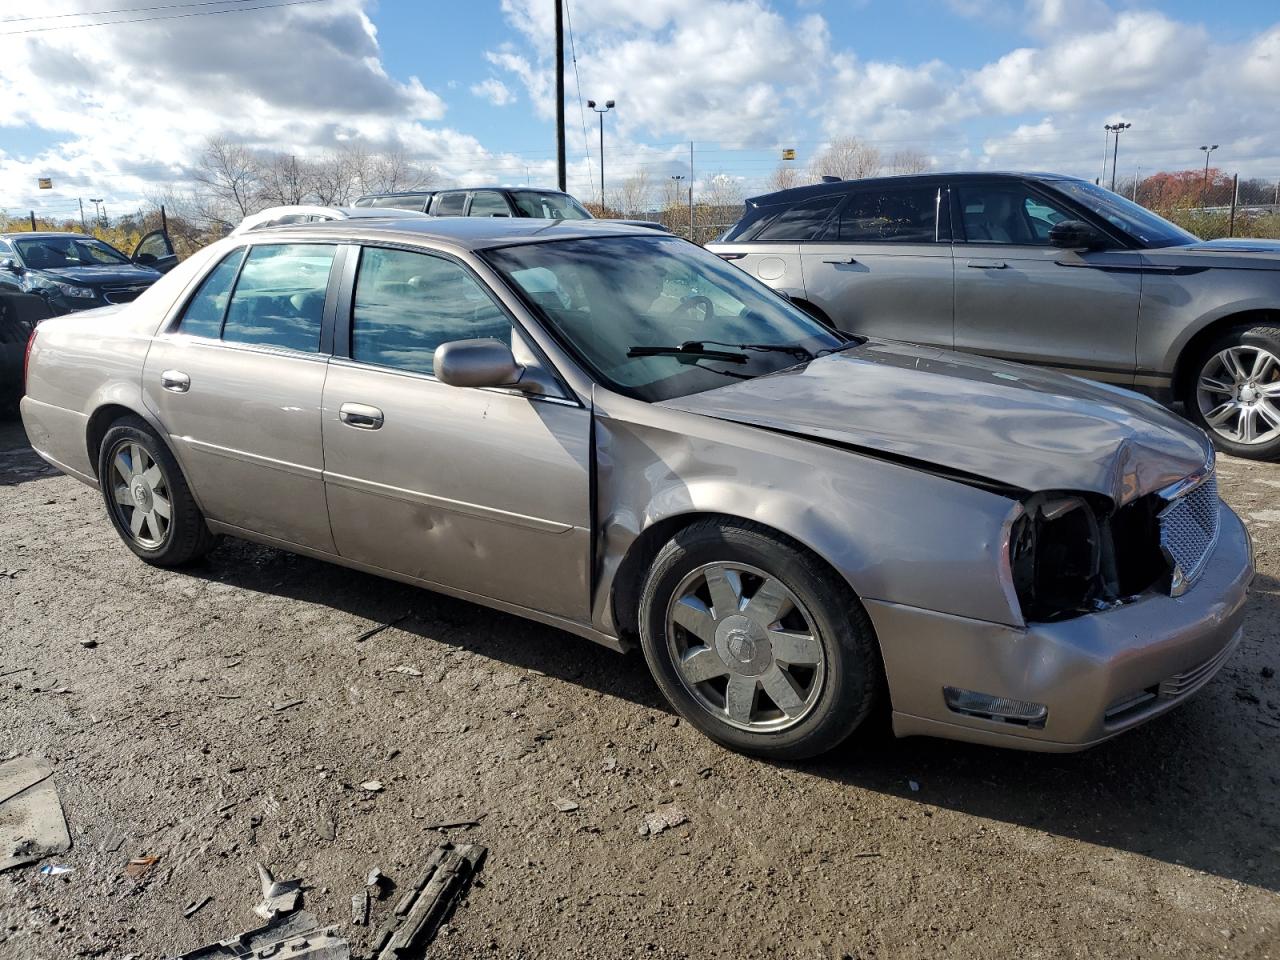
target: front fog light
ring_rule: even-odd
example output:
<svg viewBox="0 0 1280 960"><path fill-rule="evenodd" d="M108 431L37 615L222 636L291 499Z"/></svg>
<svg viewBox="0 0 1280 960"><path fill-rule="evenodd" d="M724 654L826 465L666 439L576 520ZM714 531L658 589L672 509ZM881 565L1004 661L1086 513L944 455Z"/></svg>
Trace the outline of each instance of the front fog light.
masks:
<svg viewBox="0 0 1280 960"><path fill-rule="evenodd" d="M949 709L966 715L1001 721L1038 729L1044 727L1047 716L1047 705L996 696L975 691L951 687L944 687L944 699Z"/></svg>

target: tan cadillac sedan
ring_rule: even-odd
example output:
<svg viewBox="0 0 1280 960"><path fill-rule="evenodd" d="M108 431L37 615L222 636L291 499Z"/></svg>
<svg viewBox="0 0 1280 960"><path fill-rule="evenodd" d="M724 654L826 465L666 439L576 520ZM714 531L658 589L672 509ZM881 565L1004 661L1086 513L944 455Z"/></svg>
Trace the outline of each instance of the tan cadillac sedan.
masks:
<svg viewBox="0 0 1280 960"><path fill-rule="evenodd" d="M420 220L299 224L227 239L190 258L132 304L45 321L29 343L23 416L33 447L54 466L101 490L109 519L139 558L167 567L192 562L228 534L375 573L549 623L621 651L638 642L662 692L682 715L728 747L774 757L808 757L840 743L878 706L892 711L895 731L1041 750L1078 750L1169 710L1211 679L1236 646L1253 565L1249 536L1217 494L1212 447L1202 431L1123 389L943 350L848 337L823 326L736 267L676 237L598 221Z"/></svg>

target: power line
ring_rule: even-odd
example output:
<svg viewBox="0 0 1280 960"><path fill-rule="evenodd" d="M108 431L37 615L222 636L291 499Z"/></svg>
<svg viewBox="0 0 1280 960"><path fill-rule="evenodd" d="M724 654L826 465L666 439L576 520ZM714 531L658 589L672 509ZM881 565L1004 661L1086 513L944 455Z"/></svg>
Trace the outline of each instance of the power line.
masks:
<svg viewBox="0 0 1280 960"><path fill-rule="evenodd" d="M171 19L182 19L223 14L240 13L253 11L322 3L327 0L286 0L282 2L219 10L180 14L164 14L159 16L48 27L42 27L13 31L0 31L0 37L63 30L70 30L91 27L132 24Z"/></svg>
<svg viewBox="0 0 1280 960"><path fill-rule="evenodd" d="M210 5L244 3L250 0L196 0L196 2L167 4L152 6L121 8L107 10L85 11L43 15L0 18L0 24L4 24L42 20L62 19L76 17L98 16L125 13L132 13L181 8L191 8Z"/></svg>
<svg viewBox="0 0 1280 960"><path fill-rule="evenodd" d="M591 159L589 144L590 140L586 131L585 112L579 74L571 12L568 0L565 0L565 10L571 46L571 53L575 77L575 83L584 139L584 151L586 159L589 163ZM600 203L604 202L602 197Z"/></svg>

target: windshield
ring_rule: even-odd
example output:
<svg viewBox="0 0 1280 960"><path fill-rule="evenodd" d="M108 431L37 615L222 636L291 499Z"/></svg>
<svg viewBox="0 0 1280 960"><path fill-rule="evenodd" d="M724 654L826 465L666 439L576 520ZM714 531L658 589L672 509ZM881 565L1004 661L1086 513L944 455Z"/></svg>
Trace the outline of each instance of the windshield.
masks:
<svg viewBox="0 0 1280 960"><path fill-rule="evenodd" d="M840 348L845 341L738 268L696 246L675 237L617 236L518 245L485 252L490 263L513 283L555 333L602 383L617 391L650 402L686 395L793 366L804 356ZM636 355L646 349L684 346L688 349L680 355ZM732 355L732 361L704 356L709 351Z"/></svg>
<svg viewBox="0 0 1280 960"><path fill-rule="evenodd" d="M1111 191L1085 181L1063 180L1052 183L1055 188L1147 246L1160 247L1199 243L1199 238L1147 209Z"/></svg>
<svg viewBox="0 0 1280 960"><path fill-rule="evenodd" d="M584 219L592 219L592 215L573 197L564 193L543 191L517 190L510 193L522 216L533 218L577 220Z"/></svg>
<svg viewBox="0 0 1280 960"><path fill-rule="evenodd" d="M32 269L53 269L84 266L126 264L130 262L124 255L107 244L99 240L68 235L39 237L30 239L17 239L13 241L25 265Z"/></svg>

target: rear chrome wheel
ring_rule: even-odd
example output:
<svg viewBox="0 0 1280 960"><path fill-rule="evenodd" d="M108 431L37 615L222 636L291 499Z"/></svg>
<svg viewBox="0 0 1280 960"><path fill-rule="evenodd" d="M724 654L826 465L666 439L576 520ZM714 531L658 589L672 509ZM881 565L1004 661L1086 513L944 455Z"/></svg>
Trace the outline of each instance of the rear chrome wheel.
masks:
<svg viewBox="0 0 1280 960"><path fill-rule="evenodd" d="M677 586L668 609L667 643L679 679L703 709L736 728L759 732L780 731L799 723L812 712L822 688L827 659L807 608L780 580L755 567L740 563L711 563L692 570Z"/></svg>
<svg viewBox="0 0 1280 960"><path fill-rule="evenodd" d="M122 438L115 443L106 456L111 468L109 480L112 492L111 506L117 517L120 528L127 531L134 541L147 550L157 550L162 547L168 535L172 518L172 508L168 483L160 466L141 443L129 438Z"/></svg>
<svg viewBox="0 0 1280 960"><path fill-rule="evenodd" d="M1196 385L1196 401L1203 420L1212 431L1232 443L1246 445L1266 445L1280 438L1280 358L1268 347L1240 344L1222 349L1211 355L1201 368Z"/></svg>

